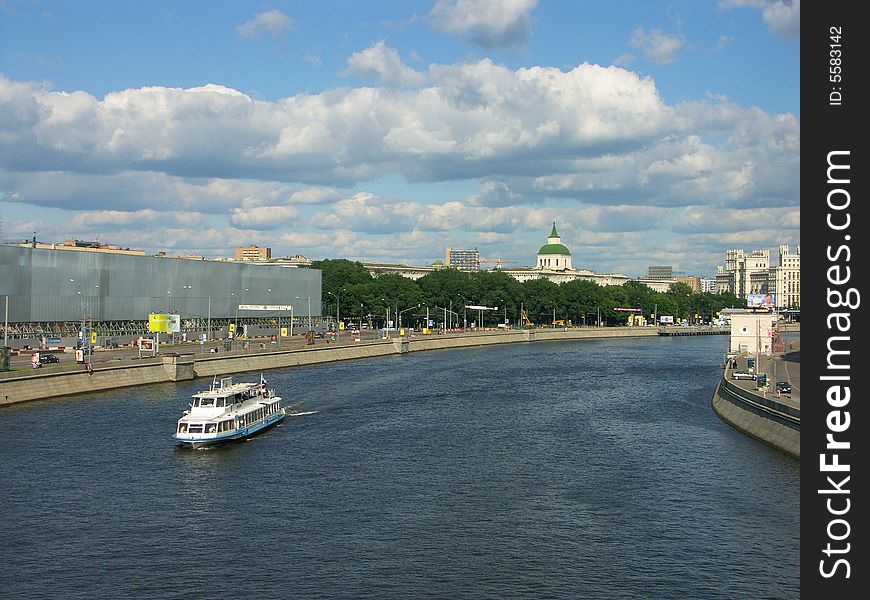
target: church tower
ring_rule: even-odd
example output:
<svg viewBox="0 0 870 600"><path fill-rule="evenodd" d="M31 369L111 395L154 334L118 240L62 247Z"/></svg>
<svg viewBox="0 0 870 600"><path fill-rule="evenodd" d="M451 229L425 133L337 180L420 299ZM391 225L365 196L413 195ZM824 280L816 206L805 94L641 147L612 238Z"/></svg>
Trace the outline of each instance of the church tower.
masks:
<svg viewBox="0 0 870 600"><path fill-rule="evenodd" d="M567 247L562 244L554 222L553 227L546 244L539 249L537 257L537 268L542 270L555 271L559 271L572 270L571 259L571 254Z"/></svg>

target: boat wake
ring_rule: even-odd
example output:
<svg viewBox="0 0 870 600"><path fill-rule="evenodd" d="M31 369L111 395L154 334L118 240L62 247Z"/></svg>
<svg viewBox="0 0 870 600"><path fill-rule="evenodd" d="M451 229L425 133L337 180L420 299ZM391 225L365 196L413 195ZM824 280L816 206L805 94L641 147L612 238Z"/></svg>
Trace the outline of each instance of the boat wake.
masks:
<svg viewBox="0 0 870 600"><path fill-rule="evenodd" d="M288 416L303 416L308 415L317 414L320 412L318 411L308 411L306 412L298 412L288 413Z"/></svg>

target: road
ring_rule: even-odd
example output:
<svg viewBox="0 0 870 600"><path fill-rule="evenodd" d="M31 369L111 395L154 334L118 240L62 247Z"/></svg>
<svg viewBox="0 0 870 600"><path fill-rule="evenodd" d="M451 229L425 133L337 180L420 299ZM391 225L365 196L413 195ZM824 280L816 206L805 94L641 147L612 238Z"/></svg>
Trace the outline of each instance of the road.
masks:
<svg viewBox="0 0 870 600"><path fill-rule="evenodd" d="M239 353L297 349L301 349L307 346L306 336L302 334L271 343L268 337L236 341L234 351ZM89 359L95 365L119 361L136 361L153 359L149 353L144 353L141 359L137 347L122 346L116 349L96 349ZM188 342L172 344L161 343L160 352L163 356L170 353L187 354L206 354L216 347L219 352L225 352L225 342L233 340L220 339L201 344L197 342ZM58 357L59 363L44 364L41 368L44 372L50 369L69 370L70 366L76 364L75 351L47 351L40 351L40 354L52 354ZM10 369L14 371L32 369L32 355L30 351L24 351L18 355L13 355L10 359ZM361 341L370 341L378 338L378 331L362 330L356 337ZM338 344L352 344L350 332L340 332ZM326 338L315 339L315 347L336 344ZM393 336L397 336L397 332L391 332Z"/></svg>

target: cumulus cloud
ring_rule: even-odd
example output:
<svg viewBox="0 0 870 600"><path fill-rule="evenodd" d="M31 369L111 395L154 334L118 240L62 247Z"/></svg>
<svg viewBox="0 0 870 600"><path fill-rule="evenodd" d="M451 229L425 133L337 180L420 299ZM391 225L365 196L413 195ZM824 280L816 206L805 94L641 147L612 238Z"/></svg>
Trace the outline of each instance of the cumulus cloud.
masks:
<svg viewBox="0 0 870 600"><path fill-rule="evenodd" d="M386 46L382 40L362 51L354 53L347 61L348 68L344 73L361 79L378 81L388 87L413 87L421 85L426 78L422 74L404 64L396 50Z"/></svg>
<svg viewBox="0 0 870 600"><path fill-rule="evenodd" d="M410 202L393 202L366 192L360 192L331 205L329 213L317 213L310 221L313 226L324 229L346 228L369 233L390 233L412 229L425 209L422 205Z"/></svg>
<svg viewBox="0 0 870 600"><path fill-rule="evenodd" d="M668 106L661 100L653 81L621 68L582 64L568 71L538 67L513 70L486 60L460 65L433 65L429 70L429 86L415 91L367 88L330 90L316 95L301 94L276 102L257 101L239 92L215 84L189 89L149 87L115 92L100 100L82 92L57 92L0 77L0 189L17 200L57 206L66 203L95 208L97 203L123 201L133 209L159 205L220 212L239 206L245 197L261 198L261 204L336 202L336 189L397 172L414 181L479 178L486 182L471 203L500 205L516 199L517 183L506 189L506 178L526 178L526 188L557 195L583 192L591 200L624 194L685 204L702 197L721 202L743 201L755 192L757 199L794 197L800 129L794 115L774 115L717 100Z"/></svg>
<svg viewBox="0 0 870 600"><path fill-rule="evenodd" d="M470 195L467 200L471 205L490 206L505 206L518 204L522 202L522 196L512 190L508 184L502 181L486 180L481 183L479 194Z"/></svg>
<svg viewBox="0 0 870 600"><path fill-rule="evenodd" d="M439 257L448 235L463 240L541 232L541 239L511 248L521 256L533 255L557 215L569 214L559 232L577 234L584 248L596 253L607 243L631 243L633 234L685 227L686 235L704 228L679 216L683 207L705 207L714 220L730 218L728 211L769 210L765 218L791 224L799 201L800 126L794 114L775 115L717 98L671 105L663 101L653 80L621 67L581 64L567 70L545 67L511 69L486 59L462 64L429 66L423 83L410 87L339 88L272 101L258 100L231 88L212 84L194 88L148 87L115 91L101 99L80 91L55 91L43 83L13 81L0 75L0 200L90 213L104 228L121 227L131 235L124 245L155 240L138 235L130 221L148 222L164 212L173 223L180 211L202 216L201 230L226 222L228 235L246 245L255 236L259 245L315 242L301 238L285 238L288 229L311 228L324 245L299 248L316 256L408 256L377 239L408 235L426 245L413 252ZM478 181L479 189L441 197L429 186L426 201L380 195L366 189L367 182L398 176L412 185L444 181ZM190 243L192 248L232 248L226 239L191 234L171 243ZM607 254L601 267L623 265L628 258ZM335 231L358 232L338 242ZM374 45L384 59L389 47ZM739 212L732 221L748 227Z"/></svg>
<svg viewBox="0 0 870 600"><path fill-rule="evenodd" d="M78 231L107 231L125 229L129 227L137 227L155 225L162 227L173 224L182 223L187 227L194 227L203 223L203 218L201 214L189 212L169 211L159 211L151 209L145 209L136 211L106 210L98 210L79 213L73 216L70 224Z"/></svg>
<svg viewBox="0 0 870 600"><path fill-rule="evenodd" d="M800 38L800 0L721 0L720 4L723 8L742 7L751 7L761 9L762 17L772 31L785 38Z"/></svg>
<svg viewBox="0 0 870 600"><path fill-rule="evenodd" d="M292 206L254 206L233 208L228 222L235 227L244 229L265 230L277 229L294 224L299 214L299 210Z"/></svg>
<svg viewBox="0 0 870 600"><path fill-rule="evenodd" d="M531 14L539 0L438 0L428 15L436 29L445 33L465 39L484 48L508 47L519 46L527 42L532 33L532 19Z"/></svg>
<svg viewBox="0 0 870 600"><path fill-rule="evenodd" d="M675 60L678 52L686 43L680 35L664 33L660 30L655 28L647 32L641 27L637 27L628 41L631 46L642 51L646 60L659 65L669 64Z"/></svg>
<svg viewBox="0 0 870 600"><path fill-rule="evenodd" d="M277 9L259 13L252 18L236 28L238 36L242 39L249 39L258 37L264 32L268 33L277 41L283 40L287 32L296 30L296 24L294 20Z"/></svg>

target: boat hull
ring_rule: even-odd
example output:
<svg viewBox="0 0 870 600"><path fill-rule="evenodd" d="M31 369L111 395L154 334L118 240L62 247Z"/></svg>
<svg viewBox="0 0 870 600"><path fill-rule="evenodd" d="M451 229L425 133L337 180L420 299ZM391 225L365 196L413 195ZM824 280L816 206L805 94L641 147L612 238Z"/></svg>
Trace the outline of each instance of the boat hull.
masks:
<svg viewBox="0 0 870 600"><path fill-rule="evenodd" d="M177 433L172 436L181 446L197 449L225 444L237 441L242 441L258 434L274 426L283 421L286 416L286 411L282 407L281 412L265 418L258 422L244 428L226 432L218 436L213 435L205 436L186 434L181 435Z"/></svg>

